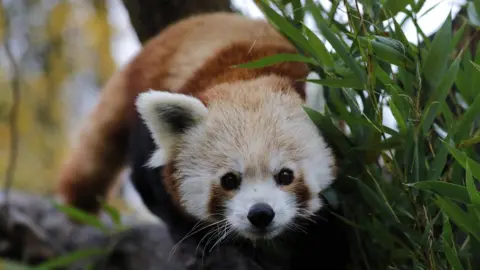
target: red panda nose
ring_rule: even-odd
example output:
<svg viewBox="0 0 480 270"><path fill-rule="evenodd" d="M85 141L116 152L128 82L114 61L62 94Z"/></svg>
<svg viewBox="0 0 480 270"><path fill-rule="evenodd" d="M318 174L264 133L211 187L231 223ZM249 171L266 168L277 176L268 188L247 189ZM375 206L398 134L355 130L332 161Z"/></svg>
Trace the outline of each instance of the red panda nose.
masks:
<svg viewBox="0 0 480 270"><path fill-rule="evenodd" d="M268 204L264 203L259 203L254 205L250 208L248 215L246 216L251 223L251 224L259 229L263 229L267 227L271 222L275 216L275 212L273 210Z"/></svg>

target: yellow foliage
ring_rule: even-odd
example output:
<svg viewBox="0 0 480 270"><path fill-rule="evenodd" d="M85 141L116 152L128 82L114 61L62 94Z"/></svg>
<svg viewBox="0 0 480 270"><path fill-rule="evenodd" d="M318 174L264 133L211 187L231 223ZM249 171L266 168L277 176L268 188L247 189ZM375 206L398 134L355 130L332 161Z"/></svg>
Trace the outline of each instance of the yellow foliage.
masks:
<svg viewBox="0 0 480 270"><path fill-rule="evenodd" d="M21 97L18 122L19 144L17 166L14 177L14 187L20 189L43 194L51 192L67 146L67 129L66 104L64 93L67 80L77 73L85 69L96 71L98 77L102 83L108 78L115 68L110 49L110 35L111 31L108 20L105 0L98 0L93 7L91 1L80 1L73 4L69 1L60 1L51 8L44 10L46 20L44 24L28 26L30 34L35 37L28 41L32 52L41 52L33 55L26 54L34 59L40 59L40 67L44 67L43 71L21 68ZM0 175L4 176L6 167L10 142L8 119L8 114L12 105L11 83L6 80L4 65L0 65ZM23 16L35 16L34 12L39 12L39 6L33 7L35 5L45 5L40 2L32 5L31 14ZM80 8L89 11L77 16L73 15ZM0 39L4 31L4 25L0 25ZM79 44L76 39L80 36L85 41ZM96 59L96 62L88 61L79 63L84 59ZM71 34L79 31L79 35Z"/></svg>

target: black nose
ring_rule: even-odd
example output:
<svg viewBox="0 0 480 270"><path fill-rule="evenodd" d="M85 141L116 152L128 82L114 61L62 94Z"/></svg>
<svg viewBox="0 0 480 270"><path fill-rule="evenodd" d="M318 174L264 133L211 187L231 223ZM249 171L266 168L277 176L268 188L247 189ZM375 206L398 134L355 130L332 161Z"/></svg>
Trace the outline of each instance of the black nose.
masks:
<svg viewBox="0 0 480 270"><path fill-rule="evenodd" d="M252 224L256 227L260 229L262 229L266 227L270 224L273 219L275 215L275 213L271 207L267 204L263 203L260 203L253 205L250 209L247 217Z"/></svg>

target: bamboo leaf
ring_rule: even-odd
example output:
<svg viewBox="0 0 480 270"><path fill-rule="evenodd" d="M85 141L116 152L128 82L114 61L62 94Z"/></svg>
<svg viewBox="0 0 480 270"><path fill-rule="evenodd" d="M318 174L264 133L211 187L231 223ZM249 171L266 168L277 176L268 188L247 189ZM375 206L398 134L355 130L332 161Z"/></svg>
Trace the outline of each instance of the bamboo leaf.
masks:
<svg viewBox="0 0 480 270"><path fill-rule="evenodd" d="M394 16L399 12L403 10L409 5L413 5L415 4L413 0L386 0L383 6L384 13L381 14L381 20L386 20Z"/></svg>
<svg viewBox="0 0 480 270"><path fill-rule="evenodd" d="M467 161L466 162L466 167L465 165L466 175L466 186L472 203L475 204L480 205L480 193L477 189L472 174L469 163L471 162Z"/></svg>
<svg viewBox="0 0 480 270"><path fill-rule="evenodd" d="M438 197L435 201L439 208L441 208L457 225L480 241L480 224L474 220L472 215L464 211L454 203L447 199L442 198Z"/></svg>
<svg viewBox="0 0 480 270"><path fill-rule="evenodd" d="M436 87L442 83L438 84L441 80L445 73L449 57L450 57L452 40L452 21L450 15L448 17L439 31L436 33L427 57L423 66L423 74L431 86Z"/></svg>
<svg viewBox="0 0 480 270"><path fill-rule="evenodd" d="M275 26L283 33L287 36L304 51L313 54L313 50L310 45L308 41L297 28L296 28L288 21L284 17L273 10L265 0L260 0L256 2L269 20Z"/></svg>
<svg viewBox="0 0 480 270"><path fill-rule="evenodd" d="M435 193L442 197L447 197L456 201L470 203L470 198L467 189L463 186L455 184L439 181L431 180L433 181L422 181L414 183L406 184L408 186L418 189Z"/></svg>
<svg viewBox="0 0 480 270"><path fill-rule="evenodd" d="M319 21L318 25L322 34L330 43L335 50L345 63L354 73L362 83L366 84L367 78L366 72L356 61L351 55L350 56L346 47L338 37L333 33L325 22L323 18L317 18Z"/></svg>
<svg viewBox="0 0 480 270"><path fill-rule="evenodd" d="M472 124L478 116L480 111L480 94L477 94L477 95L473 102L462 116L455 129L455 141L459 142L458 141L467 139L470 135L470 131L472 128Z"/></svg>
<svg viewBox="0 0 480 270"><path fill-rule="evenodd" d="M48 261L37 266L32 269L37 270L48 270L60 268L69 266L75 262L84 259L96 256L99 256L108 254L108 249L91 249L85 249L77 250L66 255Z"/></svg>
<svg viewBox="0 0 480 270"><path fill-rule="evenodd" d="M247 63L235 65L232 67L239 68L259 68L285 62L300 62L307 63L315 65L319 64L314 60L310 58L308 58L299 54L295 54L279 53L281 54L270 55L272 56L267 56L257 60L252 61Z"/></svg>
<svg viewBox="0 0 480 270"><path fill-rule="evenodd" d="M463 152L459 150L445 142L444 143L445 145L456 160L465 170L466 168L467 162L469 162L469 166L473 176L478 179L480 179L480 165L469 157Z"/></svg>
<svg viewBox="0 0 480 270"><path fill-rule="evenodd" d="M449 91L451 88L457 76L459 68L460 60L458 56L451 65L447 72L434 92L430 98L429 104L429 108L426 113L422 116L421 123L423 133L426 134L430 128L439 109L442 103L444 103Z"/></svg>
<svg viewBox="0 0 480 270"><path fill-rule="evenodd" d="M335 64L333 59L331 55L328 51L323 42L319 39L317 35L310 30L307 26L304 26L305 31L308 38L308 41L312 44L314 55L323 65L324 66L328 68L333 68Z"/></svg>
<svg viewBox="0 0 480 270"><path fill-rule="evenodd" d="M313 83L322 85L334 88L350 88L359 89L363 89L366 87L355 77L348 77L350 78L330 79L332 78L322 79L311 79L305 80L312 83Z"/></svg>
<svg viewBox="0 0 480 270"><path fill-rule="evenodd" d="M406 57L406 52L405 48L401 42L391 39L379 36L375 36L374 39L363 37L357 37L360 45L367 48L371 45L371 47L375 56L384 61L401 67L405 67L414 68L414 62Z"/></svg>
<svg viewBox="0 0 480 270"><path fill-rule="evenodd" d="M448 217L445 217L443 227L444 249L444 251L446 255L448 261L453 270L462 270L463 268L460 261L456 250L452 240L452 232L450 223Z"/></svg>
<svg viewBox="0 0 480 270"><path fill-rule="evenodd" d="M91 214L85 212L79 209L65 205L54 203L55 207L60 211L64 213L73 219L83 223L100 229L106 232L108 229L101 221L99 218Z"/></svg>

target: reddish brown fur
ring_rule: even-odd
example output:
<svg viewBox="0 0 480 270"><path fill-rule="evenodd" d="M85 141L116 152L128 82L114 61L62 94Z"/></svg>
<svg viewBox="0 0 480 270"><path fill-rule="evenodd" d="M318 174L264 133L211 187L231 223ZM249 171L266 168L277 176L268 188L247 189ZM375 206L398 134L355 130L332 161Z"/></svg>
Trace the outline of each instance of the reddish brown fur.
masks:
<svg viewBox="0 0 480 270"><path fill-rule="evenodd" d="M66 163L60 173L58 191L65 202L91 212L96 212L100 209L96 197L106 197L112 188L119 172L125 165L129 131L135 111L134 101L138 94L149 89L153 89L192 94L199 97L207 104L209 99L214 98L216 94L204 92L208 87L223 82L232 82L274 73L291 79L291 86L305 99L304 84L295 81L304 78L308 75L308 67L300 63L286 63L264 68L246 70L229 68L231 65L243 63L277 53L292 53L296 50L288 41L264 21L254 21L245 19L238 15L223 13L209 15L199 15L182 21L167 28L147 43L139 54L122 70L113 76L103 89L99 103L87 119L86 125L81 131L77 145L66 159ZM172 175L175 168L172 162L165 167L166 186L175 199L179 198L178 190ZM199 47L200 43L209 46Z"/></svg>
<svg viewBox="0 0 480 270"><path fill-rule="evenodd" d="M311 197L309 189L304 180L302 175L300 175L289 185L282 188L284 190L295 194L295 197L300 208L307 208L307 204Z"/></svg>
<svg viewBox="0 0 480 270"><path fill-rule="evenodd" d="M210 218L217 220L221 219L222 217L225 213L225 204L227 200L231 197L231 192L226 191L221 187L218 185L213 184L212 186L210 200L209 199L208 209L209 213L213 216Z"/></svg>

